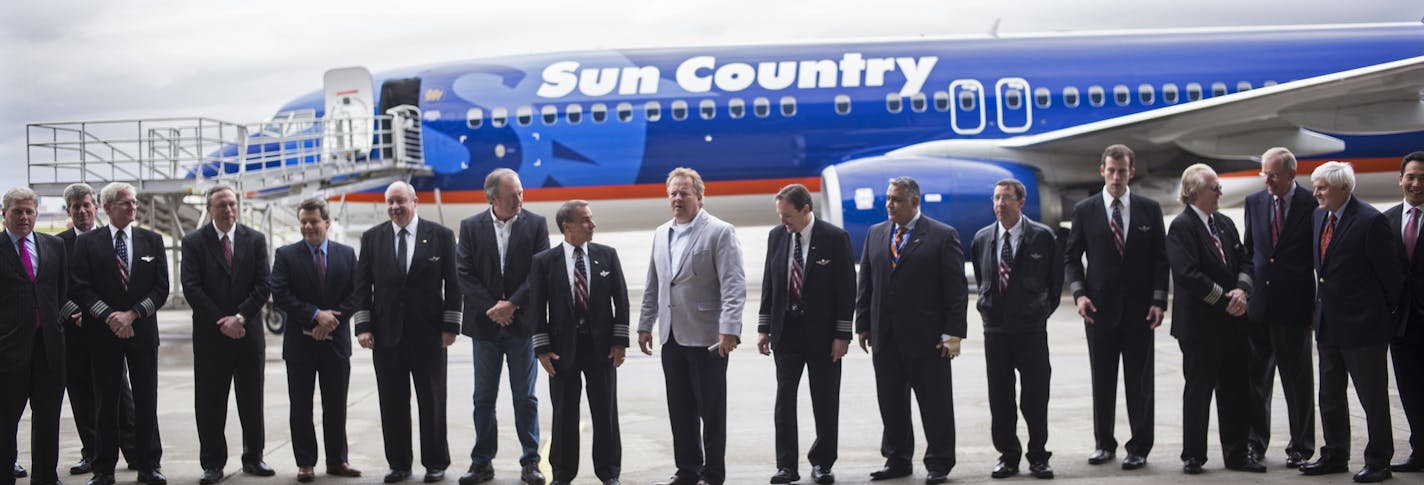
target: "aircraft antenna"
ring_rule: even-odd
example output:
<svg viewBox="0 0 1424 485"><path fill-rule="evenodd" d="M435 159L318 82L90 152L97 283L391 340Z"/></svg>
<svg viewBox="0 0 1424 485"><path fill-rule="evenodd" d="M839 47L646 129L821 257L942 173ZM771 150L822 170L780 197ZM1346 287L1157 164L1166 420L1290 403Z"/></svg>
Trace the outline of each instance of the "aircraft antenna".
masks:
<svg viewBox="0 0 1424 485"><path fill-rule="evenodd" d="M996 18L991 25L988 33L989 37L994 38L999 38L999 33L998 33L1002 18Z"/></svg>

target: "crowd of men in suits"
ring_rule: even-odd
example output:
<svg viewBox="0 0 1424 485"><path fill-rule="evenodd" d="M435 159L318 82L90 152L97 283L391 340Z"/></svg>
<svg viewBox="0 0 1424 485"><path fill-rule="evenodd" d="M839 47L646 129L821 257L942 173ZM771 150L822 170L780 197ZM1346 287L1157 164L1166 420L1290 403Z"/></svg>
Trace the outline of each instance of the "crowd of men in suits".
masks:
<svg viewBox="0 0 1424 485"><path fill-rule="evenodd" d="M976 231L966 256L957 230L920 212L920 185L909 177L892 178L886 192L887 220L869 228L857 271L847 231L815 217L809 189L789 184L773 198L779 224L769 231L758 318L757 349L775 358L775 485L800 481L796 401L803 373L808 379L816 433L807 453L813 483L835 482L842 361L853 339L872 356L885 462L872 481L913 475L912 391L924 425L926 484L945 483L956 462L952 364L967 333L966 257L973 270L983 331L996 479L1019 474L1022 458L1035 478L1053 478L1047 444L1050 373L1047 325L1067 284L1086 333L1092 380L1095 466L1116 460L1116 393L1121 362L1130 429L1122 469L1142 469L1153 446L1154 330L1163 322L1174 280L1171 333L1183 352L1183 472L1202 473L1214 395L1225 468L1264 473L1275 372L1280 372L1290 422L1285 464L1308 475L1346 472L1350 456L1346 380L1352 381L1369 423L1364 465L1353 479L1368 483L1424 468L1420 434L1411 434L1409 460L1393 465L1386 354L1392 354L1397 384L1411 431L1424 414L1424 246L1418 243L1424 200L1424 151L1407 155L1399 172L1405 202L1383 213L1355 198L1352 166L1330 161L1313 170L1311 190L1296 185L1296 158L1282 147L1262 155L1263 190L1246 199L1244 231L1220 213L1221 182L1209 165L1192 165L1180 176L1179 199L1185 209L1165 227L1160 204L1131 192L1135 154L1114 144L1100 158L1104 190L1076 204L1066 241L1023 213L1027 189L1016 179L999 180L993 188L994 223ZM589 400L594 475L604 484L618 484L622 458L616 374L634 337L645 355L660 349L675 470L665 485L720 485L726 481L728 356L739 346L747 280L734 227L703 208L705 184L697 171L678 167L666 177L671 220L655 229L639 322L632 328L628 287L616 248L596 243L593 206L582 199L563 203L554 218L563 240L551 248L546 219L523 208L523 188L515 171L495 169L484 182L490 208L461 222L458 233L417 216L417 195L409 183L395 182L384 192L389 220L364 231L359 251L327 238L331 217L324 199L307 199L297 209L303 240L277 249L269 266L265 235L239 222L239 193L216 185L204 194L211 222L182 238L181 290L192 309L195 407L202 485L223 481L228 453L224 432L229 391L235 393L242 434L241 472L258 477L276 474L263 460L265 348L259 314L269 298L288 316L281 352L287 368L292 444L299 482L312 482L319 454L312 397L320 388L327 475L361 476L348 462L345 423L352 337L373 356L389 484L412 478L411 391L414 387L424 482L442 481L450 464L446 417L448 349L461 333L473 338L475 447L461 485L492 481L497 445L495 410L501 372L508 367L523 483L542 485L536 384L539 368L547 374L553 411L549 460L555 485L570 483L578 473L580 402ZM4 193L4 243L0 249L0 372L9 391L0 403L8 438L0 449L0 463L16 463L0 484L21 475L14 436L26 405L31 408L33 483L57 484L59 415L66 387L83 448L70 474L92 474L89 485L111 485L120 453L147 485L165 485L157 418L157 310L168 300L169 273L161 236L136 226L137 188L113 182L96 195L110 223L96 228L94 189L77 183L63 193L74 227L57 237L33 232L39 196L25 187ZM1319 361L1319 406L1325 444L1313 462L1315 412L1312 331ZM1020 411L1029 431L1026 450L1016 433Z"/></svg>

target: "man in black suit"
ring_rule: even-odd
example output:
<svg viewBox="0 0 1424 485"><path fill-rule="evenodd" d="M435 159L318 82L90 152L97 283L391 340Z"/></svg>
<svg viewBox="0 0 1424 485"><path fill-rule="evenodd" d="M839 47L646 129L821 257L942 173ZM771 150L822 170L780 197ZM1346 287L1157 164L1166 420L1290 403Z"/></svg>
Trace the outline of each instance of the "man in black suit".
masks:
<svg viewBox="0 0 1424 485"><path fill-rule="evenodd" d="M758 329L758 349L764 355L774 355L777 381L774 421L777 472L769 480L774 484L791 483L799 480L798 462L797 399L803 368L809 376L811 402L816 424L816 436L808 454L814 482L821 484L834 483L832 468L838 456L838 422L842 358L847 353L850 342L855 301L855 279L854 258L849 236L843 229L814 216L810 191L800 183L782 188L775 198L775 208L781 223L770 230L763 279Z"/></svg>
<svg viewBox="0 0 1424 485"><path fill-rule="evenodd" d="M68 469L71 475L91 473L98 442L96 423L98 413L90 352L82 325L85 320L79 306L71 299L67 299L60 313L64 323L66 351L66 387L76 430L81 442L81 459ZM63 193L65 209L73 226L58 235L65 244L66 255L72 251L78 236L94 229L97 223L97 193L86 183L76 183L66 187ZM132 469L137 467L133 445L134 404L127 372L125 368L120 374L119 386L120 398L119 406L120 446L121 452ZM152 455L161 454L161 443L155 440L152 444Z"/></svg>
<svg viewBox="0 0 1424 485"><path fill-rule="evenodd" d="M133 225L137 214L137 191L131 184L113 181L101 191L101 202L111 222L106 228L85 233L77 238L71 257L71 298L85 313L85 338L89 344L99 412L97 423L99 440L90 485L112 485L120 446L120 403L122 395L119 385L126 365L134 399L134 448L130 462L139 468L138 480L151 485L165 485L168 479L159 471L162 450L156 446L159 438L156 410L157 402L157 349L159 341L156 312L168 300L169 274L162 236Z"/></svg>
<svg viewBox="0 0 1424 485"><path fill-rule="evenodd" d="M1103 192L1076 203L1072 215L1072 224L1065 252L1065 279L1073 295L1079 315L1084 319L1091 370L1095 448L1088 460L1091 465L1104 464L1114 459L1117 443L1114 435L1118 365L1121 358L1127 408L1132 437L1125 445L1127 455L1121 463L1124 470L1143 468L1154 441L1154 329L1160 325L1166 305L1169 271L1165 253L1165 233L1161 208L1154 200L1132 194L1128 186L1135 172L1133 151L1124 145L1112 145L1105 149L1099 170L1105 181Z"/></svg>
<svg viewBox="0 0 1424 485"><path fill-rule="evenodd" d="M537 254L533 259L528 281L528 302L524 315L534 329L533 342L541 365L549 376L550 396L553 406L553 435L549 455L554 485L568 485L577 474L579 461L579 426L580 390L586 379L593 434L593 459L595 474L605 485L618 485L621 471L621 440L618 417L616 368L623 363L629 343L629 306L626 283L616 249L591 242L596 225L587 201L573 200L563 204L556 214L556 221L564 238L563 244Z"/></svg>
<svg viewBox="0 0 1424 485"><path fill-rule="evenodd" d="M283 338L282 356L286 364L293 454L299 468L297 480L304 483L315 479L314 469L318 456L316 432L313 423L313 395L319 374L328 475L359 477L361 472L350 467L347 458L346 410L350 376L352 294L355 286L350 275L358 263L352 247L327 239L330 222L328 205L323 198L313 197L299 204L298 217L303 240L280 248L276 251L270 283L274 304L288 316Z"/></svg>
<svg viewBox="0 0 1424 485"><path fill-rule="evenodd" d="M927 443L924 459L928 484L944 483L956 462L951 360L959 355L961 341L966 332L967 284L964 275L963 247L954 228L919 213L920 190L916 181L908 177L895 177L886 191L886 208L889 220L870 227L861 257L855 322L861 348L872 347L879 407L884 427L880 454L887 459L883 468L870 474L872 480L899 478L912 474L913 437L909 397L912 389L917 399Z"/></svg>
<svg viewBox="0 0 1424 485"><path fill-rule="evenodd" d="M1243 372L1249 353L1245 315L1247 298L1252 289L1252 262L1246 255L1233 221L1218 213L1221 187L1214 171L1206 164L1195 164L1185 169L1180 180L1179 200L1186 208L1172 221L1167 237L1167 255L1175 283L1171 333L1180 342L1184 379L1182 424L1184 448L1181 454L1184 474L1200 474L1207 459L1207 436L1213 391L1216 396L1222 452L1227 469L1263 473L1267 470L1247 450L1246 415L1250 413L1248 376Z"/></svg>
<svg viewBox="0 0 1424 485"><path fill-rule="evenodd" d="M533 255L550 248L546 219L522 208L522 186L516 172L503 167L487 175L484 187L491 209L462 220L460 227L458 273L467 318L461 332L472 338L474 372L473 417L476 440L471 452L472 463L467 473L460 478L460 485L470 485L492 480L495 474L492 465L498 446L496 406L503 360L508 363L516 429L521 447L521 480L532 485L542 485L545 479L538 468L539 456L538 404L535 389L537 375L530 322L518 310L527 303L527 279Z"/></svg>
<svg viewBox="0 0 1424 485"><path fill-rule="evenodd" d="M413 459L410 423L410 388L413 382L418 405L422 463L426 469L425 482L441 481L450 462L446 428L447 350L460 331L461 301L456 274L454 232L433 222L418 219L416 193L410 184L398 181L388 187L384 195L391 224L379 224L363 233L355 278L354 314L351 320L361 347L372 349L381 411L381 426L390 470L384 478L385 484L408 480Z"/></svg>
<svg viewBox="0 0 1424 485"><path fill-rule="evenodd" d="M0 373L0 381L5 383L4 397L0 398L0 421L4 428L0 450L0 463L16 464L18 426L27 403L31 410L31 484L60 484L57 474L60 413L63 399L66 356L60 308L68 289L68 261L63 242L57 237L32 231L38 214L38 195L28 187L11 188L3 195L4 241L0 245ZM5 474L0 483L15 483L13 475Z"/></svg>
<svg viewBox="0 0 1424 485"><path fill-rule="evenodd" d="M1051 453L1046 450L1048 427L1047 415L1051 373L1046 328L1047 320L1057 308L1061 299L1063 279L1062 249L1049 227L1029 219L1021 213L1026 200L1026 187L1016 179L1004 179L996 182L993 195L993 206L997 222L979 230L971 245L972 263L979 294L977 306L983 320L992 440L1001 458L990 474L994 479L1017 475L1023 448L1017 436L1017 408L1021 406L1029 434L1027 458L1031 475L1037 478L1053 478L1054 473L1049 463ZM1022 378L1022 404L1015 404L1015 370Z"/></svg>
<svg viewBox="0 0 1424 485"><path fill-rule="evenodd" d="M268 283L269 266L265 235L238 222L239 205L235 191L226 185L216 185L206 190L207 211L213 222L198 228L182 238L181 280L183 293L192 310L194 370L195 415L199 440L200 484L211 485L221 480L228 453L224 431L227 415L229 389L234 389L242 431L242 471L247 474L266 477L276 474L263 460L264 437L263 396L265 361L265 338L260 313L270 294Z"/></svg>
<svg viewBox="0 0 1424 485"><path fill-rule="evenodd" d="M1400 246L1403 251L1400 259L1406 263L1406 279L1408 287L1399 305L1400 326L1391 343L1391 352L1398 391L1406 419L1412 432L1409 439L1411 453L1406 461L1392 465L1391 470L1397 472L1416 472L1424 470L1424 429L1424 248L1420 236L1424 213L1424 150L1409 153L1402 161L1399 183L1403 193L1403 202L1384 212L1392 228L1397 228L1402 236Z"/></svg>
<svg viewBox="0 0 1424 485"><path fill-rule="evenodd" d="M1346 378L1352 381L1366 418L1368 438L1364 453L1366 465L1353 477L1356 482L1376 482L1389 478L1393 444L1388 396L1387 347L1397 328L1398 308L1405 280L1395 229L1381 212L1351 196L1356 183L1352 166L1343 162L1326 162L1312 172L1313 192L1320 206L1313 216L1314 260L1318 282L1314 325L1316 333L1320 378L1319 400L1324 442L1319 459L1299 468L1306 476L1348 471L1350 431Z"/></svg>
<svg viewBox="0 0 1424 485"><path fill-rule="evenodd" d="M1312 348L1311 315L1315 293L1312 259L1311 216L1316 204L1311 192L1295 183L1297 162L1293 154L1286 148L1276 147L1262 154L1262 173L1266 188L1247 197L1244 203L1246 256L1254 270L1255 292L1247 302L1249 349L1248 365L1252 411L1248 412L1248 450L1256 461L1262 461L1270 440L1270 411L1276 372L1279 368L1288 415L1290 439L1286 446L1286 465L1295 468L1306 462L1314 453L1315 427L1314 376Z"/></svg>

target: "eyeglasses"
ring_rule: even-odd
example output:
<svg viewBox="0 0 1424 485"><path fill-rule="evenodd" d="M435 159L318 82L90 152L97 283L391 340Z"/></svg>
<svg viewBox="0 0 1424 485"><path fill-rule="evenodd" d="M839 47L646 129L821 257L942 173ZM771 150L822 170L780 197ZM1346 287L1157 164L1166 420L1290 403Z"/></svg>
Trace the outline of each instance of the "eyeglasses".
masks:
<svg viewBox="0 0 1424 485"><path fill-rule="evenodd" d="M126 207L132 207L136 206L136 200L130 199L124 200L114 200L109 202L119 206Z"/></svg>
<svg viewBox="0 0 1424 485"><path fill-rule="evenodd" d="M1207 187L1209 189L1216 192L1220 193L1223 189L1222 185L1218 184L1215 185Z"/></svg>

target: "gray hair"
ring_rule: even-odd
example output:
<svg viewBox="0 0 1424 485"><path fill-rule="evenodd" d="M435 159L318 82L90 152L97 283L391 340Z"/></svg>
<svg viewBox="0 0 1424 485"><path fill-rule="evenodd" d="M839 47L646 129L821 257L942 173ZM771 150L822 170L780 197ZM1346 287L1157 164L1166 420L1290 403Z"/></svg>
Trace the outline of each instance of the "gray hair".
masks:
<svg viewBox="0 0 1424 485"><path fill-rule="evenodd" d="M15 187L8 190L4 193L3 198L0 203L3 203L3 207L6 211L14 204L23 201L31 201L38 205L39 199L38 194L28 187L21 187Z"/></svg>
<svg viewBox="0 0 1424 485"><path fill-rule="evenodd" d="M1311 175L1312 182L1323 180L1329 186L1333 188L1340 188L1349 193L1353 193L1356 183L1355 174L1352 165L1346 162L1333 161L1329 161L1316 168Z"/></svg>
<svg viewBox="0 0 1424 485"><path fill-rule="evenodd" d="M916 180L907 176L901 176L890 179L889 184L891 186L898 187L908 192L908 199L915 201L918 201L921 195L920 188Z"/></svg>
<svg viewBox="0 0 1424 485"><path fill-rule="evenodd" d="M1268 150L1260 157L1263 164L1267 161L1276 158L1280 159L1284 167L1292 172L1297 171L1297 159L1289 149L1284 147L1275 147Z"/></svg>
<svg viewBox="0 0 1424 485"><path fill-rule="evenodd" d="M236 199L237 193L230 185L220 184L213 186L206 190L205 195L205 204L211 207L212 200L215 195L223 191L231 191Z"/></svg>
<svg viewBox="0 0 1424 485"><path fill-rule="evenodd" d="M1186 205L1190 205L1197 191L1206 187L1205 178L1205 174L1215 174L1214 170L1209 166L1203 163L1197 163L1186 168L1181 175L1178 198L1181 203Z"/></svg>
<svg viewBox="0 0 1424 485"><path fill-rule="evenodd" d="M94 189L89 185L85 183L75 183L66 187L63 192L63 198L66 210L71 205L75 204L84 197L88 196L92 199L96 197Z"/></svg>
<svg viewBox="0 0 1424 485"><path fill-rule="evenodd" d="M320 212L321 218L325 221L330 221L328 203L323 197L314 197L303 200L298 207L299 211L311 211L315 210Z"/></svg>
<svg viewBox="0 0 1424 485"><path fill-rule="evenodd" d="M507 168L498 168L489 173L486 178L484 184L484 190L487 200L493 201L498 195L498 189L501 182L507 177L518 177L517 171Z"/></svg>
<svg viewBox="0 0 1424 485"><path fill-rule="evenodd" d="M555 215L556 219L556 223L561 234L565 232L563 225L570 222L574 222L575 212L581 208L589 206L588 202L584 200L574 199L563 203L557 211Z"/></svg>
<svg viewBox="0 0 1424 485"><path fill-rule="evenodd" d="M415 190L412 185L407 182L398 180L398 181L393 182L387 187L386 191L389 192L391 188L400 188L408 194L413 200L416 198L416 194Z"/></svg>
<svg viewBox="0 0 1424 485"><path fill-rule="evenodd" d="M134 186L125 182L111 182L100 191L101 205L106 205L118 197L120 192L128 192L137 197L138 193Z"/></svg>

